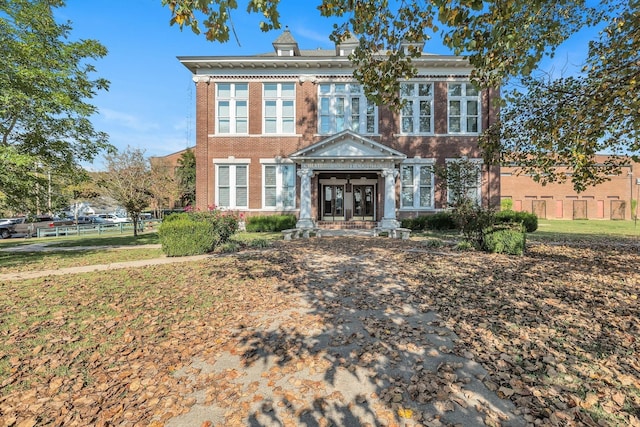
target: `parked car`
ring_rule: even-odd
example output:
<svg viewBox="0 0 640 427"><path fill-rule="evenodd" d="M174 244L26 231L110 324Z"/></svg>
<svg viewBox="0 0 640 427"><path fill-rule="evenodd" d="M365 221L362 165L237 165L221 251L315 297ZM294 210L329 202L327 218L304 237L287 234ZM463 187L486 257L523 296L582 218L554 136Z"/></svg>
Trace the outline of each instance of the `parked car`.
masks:
<svg viewBox="0 0 640 427"><path fill-rule="evenodd" d="M75 223L79 225L88 224L105 224L107 221L103 218L102 218L98 216L93 215L89 216L78 216L76 220L75 219Z"/></svg>
<svg viewBox="0 0 640 427"><path fill-rule="evenodd" d="M98 214L95 216L97 216L106 220L106 222L111 223L117 223L130 222L130 219L125 217L118 216L114 214Z"/></svg>
<svg viewBox="0 0 640 427"><path fill-rule="evenodd" d="M13 227L16 223L21 221L21 218L7 218L3 219L0 219L0 238L5 239L11 237L13 229Z"/></svg>
<svg viewBox="0 0 640 427"><path fill-rule="evenodd" d="M12 225L10 232L11 235L18 236L26 236L33 237L37 236L39 229L45 229L74 224L73 220L69 219L61 219L56 217L40 215L41 216L18 218L16 223Z"/></svg>

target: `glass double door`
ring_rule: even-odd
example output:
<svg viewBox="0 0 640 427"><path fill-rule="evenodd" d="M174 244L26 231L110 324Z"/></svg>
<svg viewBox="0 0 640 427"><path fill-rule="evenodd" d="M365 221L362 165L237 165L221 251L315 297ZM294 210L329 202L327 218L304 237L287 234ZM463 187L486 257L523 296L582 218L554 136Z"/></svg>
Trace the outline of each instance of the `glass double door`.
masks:
<svg viewBox="0 0 640 427"><path fill-rule="evenodd" d="M323 185L323 210L322 219L327 221L336 220L374 220L374 185L342 185ZM350 189L350 192L346 192L345 189ZM346 219L347 212L350 217Z"/></svg>

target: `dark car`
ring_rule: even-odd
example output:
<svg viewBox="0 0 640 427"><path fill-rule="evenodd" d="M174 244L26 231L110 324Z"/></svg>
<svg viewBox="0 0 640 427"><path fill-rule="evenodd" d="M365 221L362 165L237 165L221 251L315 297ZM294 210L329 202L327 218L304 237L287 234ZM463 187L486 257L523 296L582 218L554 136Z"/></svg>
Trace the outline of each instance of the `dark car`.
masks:
<svg viewBox="0 0 640 427"><path fill-rule="evenodd" d="M75 222L76 224L81 225L94 224L92 225L105 224L108 222L105 219L98 216L78 216L76 221Z"/></svg>

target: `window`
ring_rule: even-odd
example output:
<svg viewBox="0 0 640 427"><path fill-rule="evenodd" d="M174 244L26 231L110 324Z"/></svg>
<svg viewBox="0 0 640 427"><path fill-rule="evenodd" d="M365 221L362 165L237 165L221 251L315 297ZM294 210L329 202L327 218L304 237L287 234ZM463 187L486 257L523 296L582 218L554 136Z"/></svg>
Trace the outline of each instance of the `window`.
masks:
<svg viewBox="0 0 640 427"><path fill-rule="evenodd" d="M401 133L411 134L422 133L432 133L433 125L432 104L433 106L433 89L431 83L403 83L400 88L401 96L405 103L401 111Z"/></svg>
<svg viewBox="0 0 640 427"><path fill-rule="evenodd" d="M480 110L480 101L478 89L470 83L450 83L448 86L448 119L449 133L478 133L480 120L479 114Z"/></svg>
<svg viewBox="0 0 640 427"><path fill-rule="evenodd" d="M295 134L295 83L265 83L263 87L264 111L264 125L263 129L265 134Z"/></svg>
<svg viewBox="0 0 640 427"><path fill-rule="evenodd" d="M263 204L265 208L275 208L280 209L295 208L296 170L294 164L265 164L263 167L263 182L264 186L263 191Z"/></svg>
<svg viewBox="0 0 640 427"><path fill-rule="evenodd" d="M248 133L248 83L219 83L217 86L216 101L217 99L216 112L216 133L223 134Z"/></svg>
<svg viewBox="0 0 640 427"><path fill-rule="evenodd" d="M362 90L360 85L356 84L334 83L319 84L319 134L328 134L337 133L347 129L363 134L372 134L377 132L377 108L372 102L368 101Z"/></svg>
<svg viewBox="0 0 640 427"><path fill-rule="evenodd" d="M216 165L216 205L223 208L244 208L248 207L248 165L240 165L235 164L231 165Z"/></svg>
<svg viewBox="0 0 640 427"><path fill-rule="evenodd" d="M447 201L449 205L455 205L464 200L469 200L479 205L481 202L481 160L477 159L466 159L447 159Z"/></svg>
<svg viewBox="0 0 640 427"><path fill-rule="evenodd" d="M429 209L433 208L434 197L433 186L434 177L432 163L426 164L424 162L413 164L405 164L401 166L401 208L410 209Z"/></svg>

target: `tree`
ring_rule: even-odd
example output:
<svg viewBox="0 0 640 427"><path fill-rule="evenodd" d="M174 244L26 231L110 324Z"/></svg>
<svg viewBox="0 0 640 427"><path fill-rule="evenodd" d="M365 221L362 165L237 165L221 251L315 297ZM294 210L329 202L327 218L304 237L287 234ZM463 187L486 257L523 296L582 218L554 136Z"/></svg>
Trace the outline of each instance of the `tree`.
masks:
<svg viewBox="0 0 640 427"><path fill-rule="evenodd" d="M625 9L601 34L600 39L590 43L587 63L580 75L553 79L544 75L534 76L523 79L523 86L507 94L507 102L501 112L501 120L482 137L482 145L487 154L501 152L502 162L511 163L519 167L519 171L531 175L535 181L545 184L570 180L577 192L584 191L589 186L598 184L621 172L623 166L628 165L631 159L638 161L640 146L640 92L638 85L640 76L640 2L635 2L635 9ZM599 163L594 154L603 152L614 155Z"/></svg>
<svg viewBox="0 0 640 427"><path fill-rule="evenodd" d="M190 149L187 149L178 160L178 167L176 170L176 174L180 188L180 199L183 206L189 206L195 204L196 180L196 160L194 152Z"/></svg>
<svg viewBox="0 0 640 427"><path fill-rule="evenodd" d="M568 167L577 191L606 177L610 169L594 167L592 152L605 151L638 155L639 74L640 30L640 0L603 0L593 8L583 0L504 0L433 1L407 0L400 2L365 0L321 0L318 8L321 15L338 19L330 39L340 41L354 33L361 42L350 58L355 66L354 77L362 83L366 94L372 101L398 109L402 104L398 85L405 79L415 77L417 71L411 60L420 56L419 45L437 34L455 54L466 56L474 68L472 78L481 88L504 86L522 77L532 91L509 97L514 104L505 106L505 129L493 128L485 141L489 156L486 160L499 158L499 151L532 145L533 149L514 159L520 161L526 159L546 165L561 163ZM237 1L215 0L161 0L172 12L171 24L190 28L197 33L204 32L207 39L226 43L233 28L231 14L238 6ZM553 56L557 47L581 29L597 25L603 28L600 38L591 41L583 76L540 84L530 78L544 56ZM248 0L247 12L263 14L264 19L260 26L263 31L280 28L278 9L279 0ZM551 118L543 128L514 142L509 139L521 124L529 123L531 133L537 122L526 119L537 111ZM552 102L544 111L522 108L524 103L537 95ZM567 138L562 138L571 122L582 125ZM556 157L552 154L560 141L566 156ZM551 170L542 168L536 172L540 178ZM562 109L569 97L571 106L581 109ZM499 145L500 137L509 141L503 146ZM557 125L553 120L557 116L561 118Z"/></svg>
<svg viewBox="0 0 640 427"><path fill-rule="evenodd" d="M162 215L162 210L167 207L180 196L181 192L177 178L171 173L172 166L165 158L152 158L150 162L151 185L149 189L151 193L151 206L159 219Z"/></svg>
<svg viewBox="0 0 640 427"><path fill-rule="evenodd" d="M152 184L149 162L145 159L143 150L129 147L125 152L117 153L110 153L105 155L106 169L99 183L111 197L123 206L132 219L134 227L134 236L138 235L138 225L140 214L149 204L152 195L150 191Z"/></svg>
<svg viewBox="0 0 640 427"><path fill-rule="evenodd" d="M64 0L0 0L0 111L0 185L4 204L17 210L25 209L24 200L38 200L37 211L46 209L49 171L54 171L59 178L81 176L79 164L84 161L92 161L100 152L111 148L106 134L95 130L89 117L96 112L96 108L87 102L99 91L108 89L108 80L92 77L95 67L89 62L107 55L105 47L93 40L67 41L72 27L68 24L57 24L53 17L52 8L64 6Z"/></svg>

